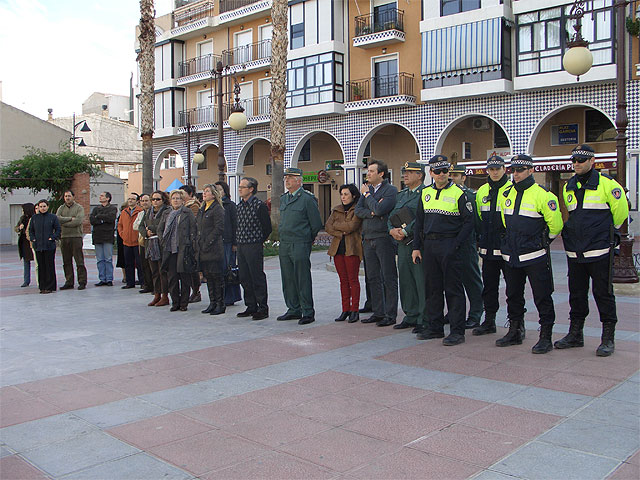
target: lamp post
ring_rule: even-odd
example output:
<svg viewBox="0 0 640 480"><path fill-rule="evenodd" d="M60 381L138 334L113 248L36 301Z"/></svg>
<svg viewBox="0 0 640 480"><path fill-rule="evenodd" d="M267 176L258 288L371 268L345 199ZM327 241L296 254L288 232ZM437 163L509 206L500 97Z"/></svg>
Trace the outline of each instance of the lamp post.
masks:
<svg viewBox="0 0 640 480"><path fill-rule="evenodd" d="M78 146L84 147L86 144L83 139L83 138L75 135L76 130L79 125L82 124L84 125L80 129L81 132L90 132L91 130L84 119L76 123L76 116L74 112L73 117L73 136L69 139L72 143L73 147L73 153L76 154L76 139L80 139Z"/></svg>
<svg viewBox="0 0 640 480"><path fill-rule="evenodd" d="M626 6L630 3L626 0L615 0L613 7L615 14L616 42L616 119L615 119L617 134L616 138L617 180L626 191L626 159L627 155L626 146L626 131L628 123L626 93L626 81L625 14ZM582 37L580 33L582 19L586 2L576 0L571 8L569 17L577 20L574 28L576 32L570 43L566 44L569 48L563 58L563 64L567 72L578 77L588 72L591 67L593 58L587 47L588 43ZM637 283L639 279L634 266L632 253L633 239L628 238L628 221L625 221L620 229L621 240L620 245L620 255L615 256L613 270L613 283ZM588 54L583 51L587 50Z"/></svg>

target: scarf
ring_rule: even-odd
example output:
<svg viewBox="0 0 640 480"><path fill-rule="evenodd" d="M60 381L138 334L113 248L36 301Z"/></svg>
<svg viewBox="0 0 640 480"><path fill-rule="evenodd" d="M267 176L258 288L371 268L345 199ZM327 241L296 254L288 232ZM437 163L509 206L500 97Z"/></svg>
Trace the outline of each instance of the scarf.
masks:
<svg viewBox="0 0 640 480"><path fill-rule="evenodd" d="M517 192L523 192L530 187L535 183L533 175L530 175L530 176L523 180L519 182L514 184L514 188L515 188Z"/></svg>
<svg viewBox="0 0 640 480"><path fill-rule="evenodd" d="M507 175L503 175L498 181L494 181L489 178L488 181L490 187L489 194L490 199L493 200L497 197L500 188L506 183L508 179Z"/></svg>
<svg viewBox="0 0 640 480"><path fill-rule="evenodd" d="M170 212L167 218L163 234L165 240L164 244L169 247L169 252L173 254L178 252L178 237L177 235L178 217L181 212L181 209L175 209Z"/></svg>
<svg viewBox="0 0 640 480"><path fill-rule="evenodd" d="M350 208L354 205L355 202L353 200L352 202L346 205L343 204L344 212L348 212Z"/></svg>

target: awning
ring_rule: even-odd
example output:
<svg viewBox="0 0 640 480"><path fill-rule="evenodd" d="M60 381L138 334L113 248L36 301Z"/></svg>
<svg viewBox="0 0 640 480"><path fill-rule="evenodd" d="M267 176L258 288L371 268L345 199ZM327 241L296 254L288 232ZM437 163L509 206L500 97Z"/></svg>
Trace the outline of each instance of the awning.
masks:
<svg viewBox="0 0 640 480"><path fill-rule="evenodd" d="M570 155L565 156L541 157L533 157L535 172L573 172L573 167L570 159ZM607 169L613 169L617 168L617 157L615 152L611 153L599 153L595 154L595 159L594 168L598 170ZM468 162L458 162L458 165L464 165L467 175L486 175L486 161L470 161ZM510 167L510 159L505 158L506 166Z"/></svg>
<svg viewBox="0 0 640 480"><path fill-rule="evenodd" d="M502 37L501 18L496 18L454 26L422 33L422 75L424 79L433 79L442 77L496 70L501 69L501 49Z"/></svg>

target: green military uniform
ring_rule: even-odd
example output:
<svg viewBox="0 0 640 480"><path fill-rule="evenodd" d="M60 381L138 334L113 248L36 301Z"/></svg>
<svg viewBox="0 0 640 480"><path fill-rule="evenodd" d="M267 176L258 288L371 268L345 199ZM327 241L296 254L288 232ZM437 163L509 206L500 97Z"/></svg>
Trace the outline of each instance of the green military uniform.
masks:
<svg viewBox="0 0 640 480"><path fill-rule="evenodd" d="M280 197L280 212L279 235L280 239L279 254L283 295L288 309L285 315L292 319L302 317L314 319L310 255L312 244L316 236L323 226L315 196L301 187L294 194L286 193ZM284 175L291 175L302 176L302 170L294 168L285 169Z"/></svg>
<svg viewBox="0 0 640 480"><path fill-rule="evenodd" d="M405 188L398 193L395 208L389 213L388 229L401 227L405 235L405 242L398 242L398 264L401 307L405 315L401 323L409 324L415 326L421 326L426 318L426 294L422 264L414 264L412 258L414 229L416 212L420 203L422 191L425 187L423 183L414 189ZM394 224L391 219L403 209L412 213L414 219L407 223ZM415 162L407 162L403 168L423 171L423 166Z"/></svg>

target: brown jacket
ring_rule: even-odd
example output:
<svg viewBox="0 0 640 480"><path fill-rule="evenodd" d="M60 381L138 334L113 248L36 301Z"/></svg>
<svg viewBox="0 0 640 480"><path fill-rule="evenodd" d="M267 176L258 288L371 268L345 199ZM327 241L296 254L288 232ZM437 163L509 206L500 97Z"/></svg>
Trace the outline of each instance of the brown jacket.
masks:
<svg viewBox="0 0 640 480"><path fill-rule="evenodd" d="M190 200L186 201L187 202L183 205L186 207L190 209L194 215L195 218L197 216L200 209L201 205L197 198L195 198L195 196Z"/></svg>
<svg viewBox="0 0 640 480"><path fill-rule="evenodd" d="M144 210L141 207L137 206L132 214L129 207L125 208L121 213L118 221L118 225L117 229L119 234L122 239L125 246L132 247L136 247L139 245L138 240L138 230L133 229L133 224L138 214Z"/></svg>
<svg viewBox="0 0 640 480"><path fill-rule="evenodd" d="M345 243L345 255L350 256L357 256L361 259L363 259L361 229L363 220L355 215L355 204L346 212L344 212L343 206L339 205L333 208L331 214L326 223L325 228L326 232L333 237L328 253L331 256L335 256L341 240L344 235Z"/></svg>

